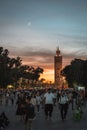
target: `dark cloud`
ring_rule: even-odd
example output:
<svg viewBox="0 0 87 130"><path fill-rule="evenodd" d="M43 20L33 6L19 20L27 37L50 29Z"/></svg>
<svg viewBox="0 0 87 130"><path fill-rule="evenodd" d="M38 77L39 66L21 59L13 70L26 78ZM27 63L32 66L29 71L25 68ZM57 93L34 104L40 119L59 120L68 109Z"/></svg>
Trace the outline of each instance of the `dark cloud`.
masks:
<svg viewBox="0 0 87 130"><path fill-rule="evenodd" d="M80 49L76 50L77 51L74 50L70 52L64 53L61 54L65 57L63 58L75 58L73 57L79 58L84 57L82 58L87 58L87 52L83 49L80 50Z"/></svg>

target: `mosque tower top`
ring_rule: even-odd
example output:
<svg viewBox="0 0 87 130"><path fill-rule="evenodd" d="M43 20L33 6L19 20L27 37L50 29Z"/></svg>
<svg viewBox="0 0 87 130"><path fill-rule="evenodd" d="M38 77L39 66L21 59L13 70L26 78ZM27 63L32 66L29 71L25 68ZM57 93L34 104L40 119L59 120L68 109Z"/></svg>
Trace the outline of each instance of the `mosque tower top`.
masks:
<svg viewBox="0 0 87 130"><path fill-rule="evenodd" d="M56 56L60 56L60 52L59 47L57 47L56 54Z"/></svg>

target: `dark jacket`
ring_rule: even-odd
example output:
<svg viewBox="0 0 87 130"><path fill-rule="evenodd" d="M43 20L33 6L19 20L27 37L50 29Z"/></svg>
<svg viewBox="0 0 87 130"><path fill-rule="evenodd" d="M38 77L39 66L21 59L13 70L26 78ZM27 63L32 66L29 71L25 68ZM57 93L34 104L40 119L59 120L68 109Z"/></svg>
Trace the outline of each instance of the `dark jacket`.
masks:
<svg viewBox="0 0 87 130"><path fill-rule="evenodd" d="M29 119L34 119L35 115L35 108L33 104L29 103L30 104L26 104L26 109L25 107L26 112L25 113L26 117L26 121Z"/></svg>

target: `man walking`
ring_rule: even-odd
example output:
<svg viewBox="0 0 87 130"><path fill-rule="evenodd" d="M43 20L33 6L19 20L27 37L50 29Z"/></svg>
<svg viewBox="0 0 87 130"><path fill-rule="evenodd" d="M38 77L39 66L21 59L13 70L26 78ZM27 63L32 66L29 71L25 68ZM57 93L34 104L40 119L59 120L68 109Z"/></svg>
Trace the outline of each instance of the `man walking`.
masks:
<svg viewBox="0 0 87 130"><path fill-rule="evenodd" d="M53 104L54 96L52 92L51 94L51 89L48 89L47 94L46 92L44 96L45 102L45 118L51 120L53 109Z"/></svg>

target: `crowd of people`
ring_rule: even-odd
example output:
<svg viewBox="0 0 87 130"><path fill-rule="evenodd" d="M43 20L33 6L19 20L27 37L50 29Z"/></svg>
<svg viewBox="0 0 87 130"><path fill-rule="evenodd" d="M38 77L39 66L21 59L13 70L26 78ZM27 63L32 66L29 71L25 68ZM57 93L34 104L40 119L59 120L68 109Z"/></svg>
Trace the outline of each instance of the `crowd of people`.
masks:
<svg viewBox="0 0 87 130"><path fill-rule="evenodd" d="M84 93L81 89L81 91L71 90L61 90L49 88L50 89L44 90L24 90L18 91L20 90L13 91L8 90L3 93L0 94L1 95L2 95L0 99L0 103L5 105L8 106L9 104L9 102L12 106L16 105L16 112L15 114L19 120L23 121L26 127L26 130L31 130L33 120L37 119L36 118L37 113L40 113L41 109L43 109L45 118L45 120L52 120L52 118L55 105L56 106L60 112L60 118L63 122L67 117L67 115L69 107L71 107L72 111L75 110L79 110L79 109L83 111L83 105L86 105L86 98Z"/></svg>

